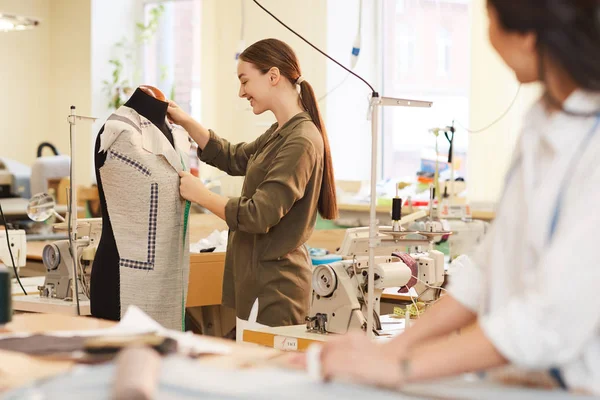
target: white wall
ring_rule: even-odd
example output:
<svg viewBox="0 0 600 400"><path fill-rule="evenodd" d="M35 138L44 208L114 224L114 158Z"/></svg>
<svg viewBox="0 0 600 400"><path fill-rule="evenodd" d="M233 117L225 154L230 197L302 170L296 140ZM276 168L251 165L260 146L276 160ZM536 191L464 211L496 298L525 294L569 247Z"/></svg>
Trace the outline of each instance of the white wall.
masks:
<svg viewBox="0 0 600 400"><path fill-rule="evenodd" d="M67 154L69 147L69 126L66 119L70 111L70 105L76 106L76 112L81 115L90 115L92 111L91 100L91 52L90 48L91 38L91 0L50 0L50 10L49 21L51 25L51 31L50 42L51 46L50 65L51 73L50 77L51 89L48 107L50 112L49 119L50 134L54 141ZM78 185L87 185L91 183L92 170L89 162L90 154L91 122L77 122L76 129L77 136L74 151L76 165L74 174Z"/></svg>
<svg viewBox="0 0 600 400"><path fill-rule="evenodd" d="M55 144L62 153L69 154L68 138L69 126L66 119L71 105L77 106L80 112L89 113L91 108L90 97L91 84L90 67L90 0L0 0L0 11L39 18L41 25L30 31L0 33L0 48L2 52L2 61L0 65L0 93L0 155L28 164L34 162L37 145L43 141L49 141ZM89 125L80 124L77 151L89 148ZM89 184L90 168L81 162L76 172L80 183ZM84 150L78 161L87 159L90 155Z"/></svg>
<svg viewBox="0 0 600 400"><path fill-rule="evenodd" d="M0 12L11 13L19 15L34 17L41 20L41 24L33 30L14 32L0 32L0 47L1 51L0 76L0 156L10 158L29 165L34 161L36 149L42 138L48 136L50 113L48 106L52 89L50 62L51 57L50 40L51 32L49 0L0 0ZM61 147L62 152L68 150Z"/></svg>
<svg viewBox="0 0 600 400"><path fill-rule="evenodd" d="M497 200L503 185L504 178L521 125L522 118L531 105L539 96L539 87L535 85L524 85L511 111L498 123L491 128L481 133L471 134L469 138L468 161L468 192L470 201L492 202ZM472 0L471 65L470 126L472 130L480 129L493 121L505 111L515 96L518 84L511 70L507 67L493 49L489 41L487 12L484 0Z"/></svg>

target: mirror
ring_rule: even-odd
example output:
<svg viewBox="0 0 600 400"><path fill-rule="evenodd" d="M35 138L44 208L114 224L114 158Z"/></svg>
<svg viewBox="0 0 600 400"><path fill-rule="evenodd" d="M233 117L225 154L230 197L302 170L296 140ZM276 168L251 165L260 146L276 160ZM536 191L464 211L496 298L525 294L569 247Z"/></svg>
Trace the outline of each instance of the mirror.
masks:
<svg viewBox="0 0 600 400"><path fill-rule="evenodd" d="M27 214L30 219L37 222L41 222L45 221L54 215L61 221L64 223L65 219L55 211L55 201L53 197L46 193L40 193L33 196L30 200L28 204L27 210Z"/></svg>

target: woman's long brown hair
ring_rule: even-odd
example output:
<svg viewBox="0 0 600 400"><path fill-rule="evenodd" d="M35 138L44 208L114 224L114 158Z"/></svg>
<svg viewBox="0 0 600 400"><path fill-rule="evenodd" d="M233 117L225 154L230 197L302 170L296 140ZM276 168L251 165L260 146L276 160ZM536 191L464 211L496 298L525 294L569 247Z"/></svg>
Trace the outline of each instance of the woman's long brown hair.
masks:
<svg viewBox="0 0 600 400"><path fill-rule="evenodd" d="M299 84L301 89L300 100L303 108L307 111L315 125L321 134L324 145L324 169L318 205L318 210L321 216L326 219L334 219L338 217L335 181L328 138L325 127L312 86L307 81L303 81ZM279 40L270 38L256 42L242 52L238 58L252 64L263 73L267 73L271 68L275 67L279 69L281 75L294 84L301 75L299 63L295 53L290 46Z"/></svg>

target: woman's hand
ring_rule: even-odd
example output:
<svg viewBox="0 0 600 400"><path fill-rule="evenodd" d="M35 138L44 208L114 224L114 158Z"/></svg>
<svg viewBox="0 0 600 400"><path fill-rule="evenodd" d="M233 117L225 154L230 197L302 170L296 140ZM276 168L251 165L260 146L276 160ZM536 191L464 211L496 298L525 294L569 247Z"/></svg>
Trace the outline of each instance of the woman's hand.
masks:
<svg viewBox="0 0 600 400"><path fill-rule="evenodd" d="M191 120L191 117L174 102L169 100L169 104L167 110L167 117L170 122L183 126L189 121Z"/></svg>
<svg viewBox="0 0 600 400"><path fill-rule="evenodd" d="M180 193L183 198L192 202L199 203L199 199L202 199L205 192L209 190L205 186L200 179L195 177L186 171L182 171L179 173L180 177Z"/></svg>
<svg viewBox="0 0 600 400"><path fill-rule="evenodd" d="M323 379L328 380L340 380L392 389L398 389L404 384L404 372L402 366L402 357L398 357L398 348L391 349L386 345L376 344L364 335L355 333L346 335L323 344L321 355L321 368ZM300 368L306 368L306 359L304 354L299 354L291 360L291 365Z"/></svg>
<svg viewBox="0 0 600 400"><path fill-rule="evenodd" d="M170 122L182 126L188 133L194 141L198 144L199 148L203 150L207 144L210 138L210 132L179 107L175 102L170 101L167 110L167 117Z"/></svg>
<svg viewBox="0 0 600 400"><path fill-rule="evenodd" d="M393 389L398 389L402 386L404 379L401 360L385 345L377 344L361 332L343 336L338 340L325 343L321 354L322 372L325 380L341 379L347 381Z"/></svg>

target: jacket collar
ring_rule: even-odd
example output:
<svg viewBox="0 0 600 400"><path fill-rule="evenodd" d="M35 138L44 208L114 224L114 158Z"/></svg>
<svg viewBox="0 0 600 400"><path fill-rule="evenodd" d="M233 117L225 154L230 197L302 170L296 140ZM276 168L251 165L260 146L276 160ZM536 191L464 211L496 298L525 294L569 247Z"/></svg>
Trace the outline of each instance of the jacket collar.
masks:
<svg viewBox="0 0 600 400"><path fill-rule="evenodd" d="M142 135L142 147L147 151L153 154L162 155L171 166L178 172L189 168L188 151L190 147L187 132L181 128L169 124L173 134L175 149L162 132L154 124L131 108L126 106L122 106L109 118L129 125Z"/></svg>
<svg viewBox="0 0 600 400"><path fill-rule="evenodd" d="M311 119L310 115L306 112L302 112L295 115L286 122L278 130L278 124L274 123L271 128L277 130L275 134L284 137L290 134L295 126L304 121L310 121Z"/></svg>

